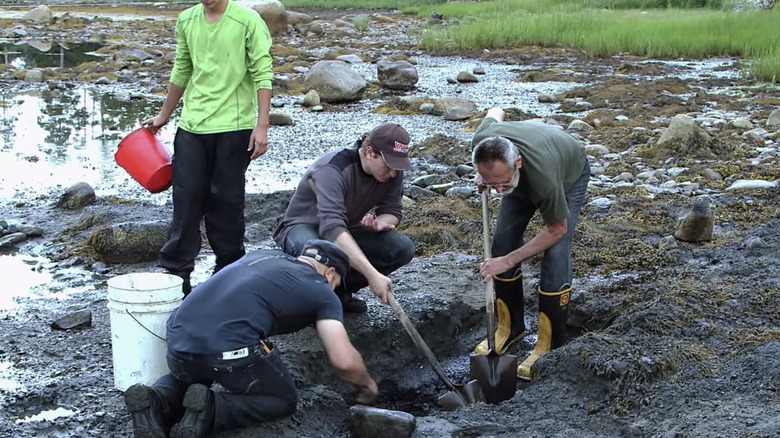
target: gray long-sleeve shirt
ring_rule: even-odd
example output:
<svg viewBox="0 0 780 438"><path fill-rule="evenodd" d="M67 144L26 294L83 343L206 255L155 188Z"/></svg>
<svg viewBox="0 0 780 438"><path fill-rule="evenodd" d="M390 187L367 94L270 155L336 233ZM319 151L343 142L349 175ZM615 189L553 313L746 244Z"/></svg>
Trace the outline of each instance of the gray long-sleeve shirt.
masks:
<svg viewBox="0 0 780 438"><path fill-rule="evenodd" d="M334 241L342 232L359 225L364 215L376 206L375 215L390 214L401 220L402 216L401 200L403 192L403 171L398 171L396 176L385 182L379 182L372 176L363 171L357 147L328 152L317 160L306 170L289 204L284 218L275 231L274 238L278 245L283 247L286 234L291 226L299 224L318 225L318 234L325 240ZM316 192L311 188L316 186Z"/></svg>

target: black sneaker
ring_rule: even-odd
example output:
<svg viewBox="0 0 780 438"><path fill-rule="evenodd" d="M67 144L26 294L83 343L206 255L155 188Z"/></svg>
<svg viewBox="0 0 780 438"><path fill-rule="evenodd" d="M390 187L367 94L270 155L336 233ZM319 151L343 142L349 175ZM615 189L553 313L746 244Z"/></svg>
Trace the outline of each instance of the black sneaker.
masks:
<svg viewBox="0 0 780 438"><path fill-rule="evenodd" d="M127 408L130 412L132 417L135 438L167 438L164 427L165 422L162 404L152 388L139 384L134 384L125 391L125 401Z"/></svg>
<svg viewBox="0 0 780 438"><path fill-rule="evenodd" d="M210 389L206 386L202 384L193 384L188 388L183 400L183 405L186 409L181 421L172 427L170 437L173 438L198 438L205 437L212 429L214 418L214 406L213 395Z"/></svg>
<svg viewBox="0 0 780 438"><path fill-rule="evenodd" d="M363 299L349 295L341 299L344 313L351 313L356 314L365 313L367 310L367 303Z"/></svg>

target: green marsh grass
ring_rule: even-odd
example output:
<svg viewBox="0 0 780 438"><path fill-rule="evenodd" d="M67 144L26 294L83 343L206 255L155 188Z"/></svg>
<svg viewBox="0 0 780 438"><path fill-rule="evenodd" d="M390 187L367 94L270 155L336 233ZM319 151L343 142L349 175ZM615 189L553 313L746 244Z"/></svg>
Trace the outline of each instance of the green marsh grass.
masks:
<svg viewBox="0 0 780 438"><path fill-rule="evenodd" d="M701 58L723 56L754 58L750 74L768 82L780 77L780 63L776 41L780 41L780 13L773 11L736 12L708 9L651 9L643 10L591 9L584 7L587 2L574 4L564 1L497 0L476 5L491 4L472 8L470 12L461 4L442 5L438 10L441 14L462 17L461 24L441 29L432 29L425 32L421 42L423 49L434 52L491 48L503 48L527 45L580 48L592 56L608 56L623 53L659 58Z"/></svg>

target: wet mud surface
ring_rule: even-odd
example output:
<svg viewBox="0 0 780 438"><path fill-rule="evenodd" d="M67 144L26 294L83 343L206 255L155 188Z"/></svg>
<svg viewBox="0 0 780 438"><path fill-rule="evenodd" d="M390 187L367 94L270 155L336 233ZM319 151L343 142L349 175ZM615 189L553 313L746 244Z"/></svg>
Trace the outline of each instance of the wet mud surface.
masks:
<svg viewBox="0 0 780 438"><path fill-rule="evenodd" d="M476 274L481 252L481 216L475 196L412 196L412 179L437 174L440 182L469 188L470 176L458 176L455 166L469 163L468 140L483 111L496 103L507 109L509 119L545 118L565 126L579 118L594 129L578 133L590 147L605 146L609 152L590 155L594 170L574 247L575 277L569 343L538 361L536 380L520 385L514 398L497 406L480 404L451 412L441 411L435 401L445 390L389 309L363 290L370 307L366 315L347 317L347 330L381 389L377 407L407 411L418 417L415 437L770 437L780 435L780 276L780 217L777 187L728 190L736 180L777 181L780 177L777 128L765 124L772 110L780 105L779 89L740 78L739 60L648 60L629 57L594 59L572 50L530 47L469 54L427 55L414 48L414 37L424 26L424 20L396 15L390 23L372 22L367 32L330 30L320 37L292 31L275 38L276 74L289 76L289 87L275 89L274 101L295 119L295 126L271 128L271 152L250 167L247 201L247 249L274 247L269 235L282 214L298 176L312 159L330 148L349 145L358 133L387 118L400 121L413 134L415 169L407 175L407 193L417 201L406 209L402 228L418 245L418 258L392 275L396 296L453 380L462 384L468 376L468 352L485 335L484 287ZM153 260L131 264L105 263L89 245L89 237L98 227L127 222L165 221L171 216L170 192L151 197L119 171L90 179L98 195L95 203L79 209L56 208L66 184L29 184L6 173L0 218L10 224L40 226L42 234L0 250L0 267L8 284L0 303L0 437L129 437L133 431L120 391L114 389L107 279L129 272L159 271ZM331 49L358 54L371 62L399 55L414 58L422 75L417 89L409 94L430 98L461 96L474 101L481 113L461 122L449 122L392 103L398 93L384 92L375 83L365 99L355 104L325 105L325 112L313 114L296 103L301 95L291 63L327 58ZM351 388L330 367L313 330L274 339L300 390L299 412L288 418L218 437L349 437L347 414L355 398ZM107 93L142 114L159 105L169 63L123 66L108 62L48 70L48 81L71 83L60 91L66 96L82 87ZM161 19L144 23L95 19L81 32L60 21L48 27L25 26L28 36L57 40L110 32L112 45L141 41L146 50L173 51L172 13L142 7L136 14L157 14ZM656 146L660 136L676 114L689 114L714 137L707 147L682 155ZM716 211L712 241L697 243L669 240L683 210L698 198L708 197ZM522 358L532 350L536 328L538 260L524 264L526 319L529 335L510 351ZM3 124L3 151L27 164L24 172L47 168L47 153L21 150L25 134L12 129L16 121ZM50 86L22 81L5 65L0 81L5 93L46 93ZM83 308L92 311L91 327L62 331L50 328L53 320ZM487 71L478 84L448 84L446 78L479 65ZM194 273L195 284L208 278L214 259L205 242ZM135 72L132 80L98 88L91 82L120 70ZM359 12L307 11L328 23ZM133 114L105 142L115 142L118 131L147 115ZM373 63L352 67L376 80ZM556 103L539 104L539 94L555 95ZM12 18L0 21L2 30L19 26ZM747 119L752 126L735 127L735 119ZM93 167L113 167L109 156ZM649 170L658 181L638 176ZM538 230L541 222L534 220L529 233ZM109 55L117 48L108 44L103 53ZM709 168L722 178L707 177ZM494 214L500 199L491 201Z"/></svg>

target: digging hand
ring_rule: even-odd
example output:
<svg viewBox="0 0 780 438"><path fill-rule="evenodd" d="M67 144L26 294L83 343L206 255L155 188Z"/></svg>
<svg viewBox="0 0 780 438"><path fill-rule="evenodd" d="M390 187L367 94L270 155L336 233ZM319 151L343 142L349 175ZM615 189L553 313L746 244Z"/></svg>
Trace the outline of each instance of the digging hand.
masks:
<svg viewBox="0 0 780 438"><path fill-rule="evenodd" d="M369 288L382 302L386 304L388 303L387 296L388 292L392 292L392 280L389 278L377 272L377 275L373 277L369 280Z"/></svg>
<svg viewBox="0 0 780 438"><path fill-rule="evenodd" d="M374 380L370 378L370 381L367 385L359 387L359 390L355 401L359 404L368 405L373 405L376 400L378 396L378 388Z"/></svg>

